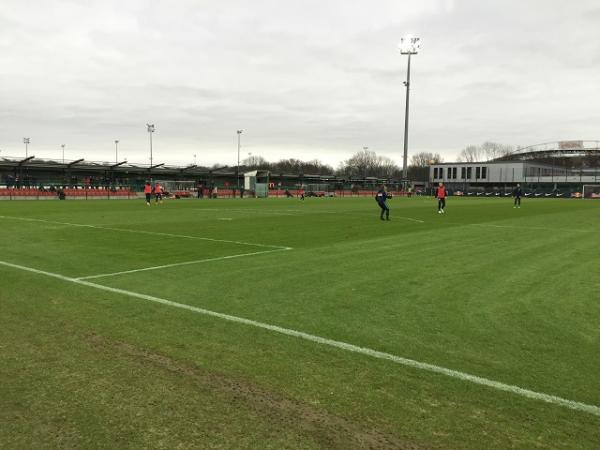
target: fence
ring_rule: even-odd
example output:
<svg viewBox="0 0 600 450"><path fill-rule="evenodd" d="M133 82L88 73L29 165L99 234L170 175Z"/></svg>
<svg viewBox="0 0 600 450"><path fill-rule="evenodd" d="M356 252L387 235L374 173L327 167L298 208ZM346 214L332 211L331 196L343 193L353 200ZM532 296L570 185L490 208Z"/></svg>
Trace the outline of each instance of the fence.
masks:
<svg viewBox="0 0 600 450"><path fill-rule="evenodd" d="M0 200L49 200L58 199L63 192L66 198L87 200L96 199L129 199L138 197L138 193L128 188L122 189L113 189L91 188L87 189L81 188L51 189L43 189L23 188L19 189L13 188L0 188Z"/></svg>

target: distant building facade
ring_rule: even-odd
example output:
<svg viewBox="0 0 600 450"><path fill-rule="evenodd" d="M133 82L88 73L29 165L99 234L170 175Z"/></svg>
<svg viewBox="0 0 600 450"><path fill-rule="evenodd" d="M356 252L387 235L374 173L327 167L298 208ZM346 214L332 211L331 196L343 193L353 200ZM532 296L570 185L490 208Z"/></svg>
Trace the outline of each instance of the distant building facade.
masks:
<svg viewBox="0 0 600 450"><path fill-rule="evenodd" d="M555 165L530 161L494 161L490 162L466 163L462 162L434 164L430 166L429 177L430 184L436 184L442 182L451 188L464 190L482 188L510 188L518 183L527 186L548 188L549 187L555 188L588 184L600 184L600 168L593 169L585 168L571 169Z"/></svg>

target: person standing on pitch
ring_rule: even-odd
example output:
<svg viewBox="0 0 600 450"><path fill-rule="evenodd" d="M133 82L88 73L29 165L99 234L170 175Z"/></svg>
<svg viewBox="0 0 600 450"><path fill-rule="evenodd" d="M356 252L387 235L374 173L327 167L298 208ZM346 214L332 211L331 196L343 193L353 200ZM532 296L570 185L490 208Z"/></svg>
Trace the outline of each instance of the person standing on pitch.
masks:
<svg viewBox="0 0 600 450"><path fill-rule="evenodd" d="M161 187L160 183L156 183L154 189L155 198L155 202L156 204L161 203L162 205L163 190L162 185Z"/></svg>
<svg viewBox="0 0 600 450"><path fill-rule="evenodd" d="M151 205L150 200L151 202L152 188L151 184L150 182L146 182L144 188L144 192L146 200L147 205L149 206Z"/></svg>
<svg viewBox="0 0 600 450"><path fill-rule="evenodd" d="M514 208L520 208L521 202L522 190L519 183L517 185L513 192L514 202Z"/></svg>
<svg viewBox="0 0 600 450"><path fill-rule="evenodd" d="M387 199L392 196L390 196L387 191L385 185L382 185L375 197L378 204L381 209L380 219L384 221L384 214L386 215L385 220L390 220L389 216L390 210L386 203Z"/></svg>
<svg viewBox="0 0 600 450"><path fill-rule="evenodd" d="M436 197L438 200L438 212L439 214L443 214L446 212L444 211L445 205L446 193L446 189L443 183L441 182L440 182L436 192Z"/></svg>

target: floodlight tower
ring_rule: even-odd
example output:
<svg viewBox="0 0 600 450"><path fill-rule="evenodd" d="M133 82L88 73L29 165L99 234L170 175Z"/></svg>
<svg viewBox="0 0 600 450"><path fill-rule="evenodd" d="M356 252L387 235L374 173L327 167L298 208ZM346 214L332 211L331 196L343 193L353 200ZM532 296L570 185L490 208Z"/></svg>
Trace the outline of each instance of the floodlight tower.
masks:
<svg viewBox="0 0 600 450"><path fill-rule="evenodd" d="M154 134L155 129L155 125L153 124L147 124L147 130L149 134L150 140L150 175L151 173L153 162L153 156L152 137L153 132Z"/></svg>
<svg viewBox="0 0 600 450"><path fill-rule="evenodd" d="M65 159L65 148L66 144L61 144L62 152L62 162L64 165Z"/></svg>
<svg viewBox="0 0 600 450"><path fill-rule="evenodd" d="M406 184L407 176L408 146L408 135L409 113L409 103L410 81L410 73L411 55L417 55L421 48L421 43L420 38L408 35L402 38L399 45L399 48L401 55L408 55L407 79L404 83L406 90L405 118L404 141L403 168L402 176L404 184Z"/></svg>
<svg viewBox="0 0 600 450"><path fill-rule="evenodd" d="M26 155L26 159L28 156L28 146L30 143L30 138L23 138L23 142L25 145Z"/></svg>
<svg viewBox="0 0 600 450"><path fill-rule="evenodd" d="M119 163L118 162L118 148L119 140L116 140L114 141L115 145L115 164Z"/></svg>
<svg viewBox="0 0 600 450"><path fill-rule="evenodd" d="M240 192L239 167L240 167L240 158L241 138L241 134L242 134L244 130L237 130L238 140L237 162L236 180L237 182L237 191Z"/></svg>

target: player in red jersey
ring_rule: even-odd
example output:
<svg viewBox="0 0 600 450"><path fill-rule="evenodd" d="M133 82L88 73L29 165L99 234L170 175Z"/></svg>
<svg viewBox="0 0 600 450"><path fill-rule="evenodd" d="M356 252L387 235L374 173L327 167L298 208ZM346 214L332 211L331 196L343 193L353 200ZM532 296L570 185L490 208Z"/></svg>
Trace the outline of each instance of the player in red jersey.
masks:
<svg viewBox="0 0 600 450"><path fill-rule="evenodd" d="M150 200L151 202L152 187L150 182L146 182L145 186L144 187L144 192L146 200L147 205L149 206L151 205Z"/></svg>
<svg viewBox="0 0 600 450"><path fill-rule="evenodd" d="M438 200L438 213L440 214L444 214L445 203L446 195L447 195L445 186L441 181L436 191L436 197Z"/></svg>
<svg viewBox="0 0 600 450"><path fill-rule="evenodd" d="M160 183L156 183L154 188L155 202L156 203L161 203L162 205L163 190L162 185L161 187Z"/></svg>

